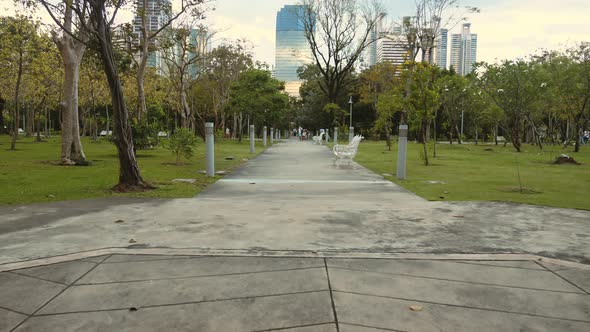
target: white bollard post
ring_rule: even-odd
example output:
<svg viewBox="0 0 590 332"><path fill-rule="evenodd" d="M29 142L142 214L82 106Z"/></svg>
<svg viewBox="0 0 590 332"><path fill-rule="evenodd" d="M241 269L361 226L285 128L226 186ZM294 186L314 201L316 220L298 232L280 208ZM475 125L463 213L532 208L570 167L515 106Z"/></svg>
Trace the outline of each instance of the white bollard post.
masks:
<svg viewBox="0 0 590 332"><path fill-rule="evenodd" d="M214 123L210 122L205 122L206 145L206 153L207 167L206 174L211 177L215 176L215 168L214 145Z"/></svg>
<svg viewBox="0 0 590 332"><path fill-rule="evenodd" d="M398 152L397 171L396 176L397 174L397 179L402 180L406 179L406 165L407 151L407 147L408 125L399 125L399 135Z"/></svg>
<svg viewBox="0 0 590 332"><path fill-rule="evenodd" d="M266 147L267 145L267 126L264 126L263 129L263 146Z"/></svg>
<svg viewBox="0 0 590 332"><path fill-rule="evenodd" d="M338 143L338 128L336 127L334 127L334 140L333 138L334 145L337 145Z"/></svg>
<svg viewBox="0 0 590 332"><path fill-rule="evenodd" d="M351 142L354 136L354 127L351 126L349 129L349 143Z"/></svg>
<svg viewBox="0 0 590 332"><path fill-rule="evenodd" d="M250 153L255 153L255 127L254 125L250 125L249 137L250 145Z"/></svg>
<svg viewBox="0 0 590 332"><path fill-rule="evenodd" d="M270 144L272 145L274 142L274 128L271 127L270 130Z"/></svg>

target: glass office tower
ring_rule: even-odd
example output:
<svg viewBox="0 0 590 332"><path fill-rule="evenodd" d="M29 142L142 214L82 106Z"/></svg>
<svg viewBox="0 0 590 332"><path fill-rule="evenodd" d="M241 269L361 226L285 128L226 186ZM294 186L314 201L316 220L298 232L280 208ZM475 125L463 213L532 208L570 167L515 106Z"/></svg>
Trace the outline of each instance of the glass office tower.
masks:
<svg viewBox="0 0 590 332"><path fill-rule="evenodd" d="M286 5L277 13L276 22L276 44L275 67L275 74L277 79L286 82L286 87L287 91L290 95L299 96L298 90L301 82L297 74L297 69L307 63L311 61L312 54L307 40L305 36L305 29L301 18L304 13L303 7L298 5Z"/></svg>

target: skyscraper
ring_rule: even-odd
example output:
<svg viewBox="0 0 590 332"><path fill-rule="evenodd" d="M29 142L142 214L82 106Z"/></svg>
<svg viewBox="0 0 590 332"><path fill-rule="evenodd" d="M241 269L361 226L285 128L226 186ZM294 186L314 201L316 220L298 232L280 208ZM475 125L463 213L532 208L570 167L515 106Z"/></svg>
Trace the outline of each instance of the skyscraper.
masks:
<svg viewBox="0 0 590 332"><path fill-rule="evenodd" d="M310 62L312 57L311 50L305 35L305 29L304 24L301 18L304 13L304 6L296 5L285 5L281 10L277 12L276 21L276 44L275 67L275 74L277 79L286 82L286 91L293 96L299 96L299 88L303 82L298 78L297 70L298 68Z"/></svg>
<svg viewBox="0 0 590 332"><path fill-rule="evenodd" d="M459 75L465 76L473 71L476 60L477 52L477 34L471 34L470 28L472 24L468 23L463 24L461 34L452 34L451 55L451 65Z"/></svg>
<svg viewBox="0 0 590 332"><path fill-rule="evenodd" d="M377 63L382 62L389 62L395 65L401 65L407 60L409 52L405 36L399 33L394 32L386 35L379 39L377 46Z"/></svg>
<svg viewBox="0 0 590 332"><path fill-rule="evenodd" d="M168 20L168 16L165 10L171 6L171 0L146 0L146 8L143 8L144 4L144 0L136 0L136 11L145 10L145 16L148 34L150 32L155 32L160 29L163 25ZM162 57L159 51L155 51L149 55L147 64L149 67L160 68L162 67ZM136 14L133 23L134 41L136 45L138 44L142 33L141 30L142 17ZM154 46L155 40L153 40L150 46Z"/></svg>
<svg viewBox="0 0 590 332"><path fill-rule="evenodd" d="M447 64L448 42L448 29L440 29L440 33L435 42L436 51L435 55L436 59L436 63L439 67L443 69L447 68Z"/></svg>

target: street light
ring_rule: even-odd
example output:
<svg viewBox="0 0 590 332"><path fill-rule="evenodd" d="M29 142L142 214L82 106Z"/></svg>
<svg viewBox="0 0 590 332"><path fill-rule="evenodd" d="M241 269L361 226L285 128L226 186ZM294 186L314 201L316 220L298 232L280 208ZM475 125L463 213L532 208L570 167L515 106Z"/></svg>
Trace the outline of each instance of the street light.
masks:
<svg viewBox="0 0 590 332"><path fill-rule="evenodd" d="M349 130L349 142L351 142L353 138L354 134L354 128L352 122L353 104L352 96L350 96L349 103L350 107L350 111Z"/></svg>

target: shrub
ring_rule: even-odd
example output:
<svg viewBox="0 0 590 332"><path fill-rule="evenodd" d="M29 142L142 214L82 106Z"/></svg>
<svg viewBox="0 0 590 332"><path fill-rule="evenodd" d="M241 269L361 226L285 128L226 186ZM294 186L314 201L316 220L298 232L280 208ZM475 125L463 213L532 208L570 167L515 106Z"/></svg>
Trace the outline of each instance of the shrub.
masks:
<svg viewBox="0 0 590 332"><path fill-rule="evenodd" d="M194 134L189 130L185 128L178 128L173 134L170 138L168 144L168 148L172 153L176 155L176 164L179 165L181 157L188 159L192 156L196 147L197 140Z"/></svg>

